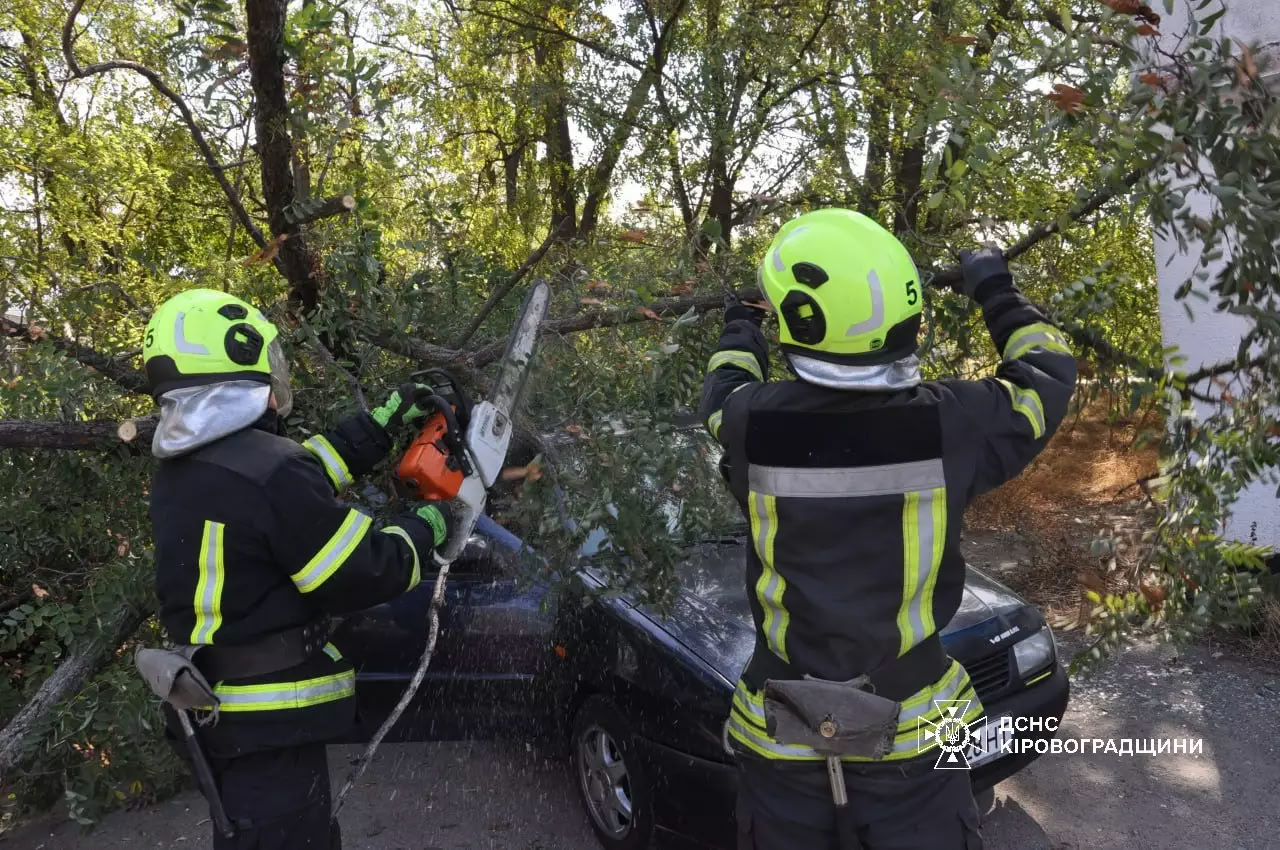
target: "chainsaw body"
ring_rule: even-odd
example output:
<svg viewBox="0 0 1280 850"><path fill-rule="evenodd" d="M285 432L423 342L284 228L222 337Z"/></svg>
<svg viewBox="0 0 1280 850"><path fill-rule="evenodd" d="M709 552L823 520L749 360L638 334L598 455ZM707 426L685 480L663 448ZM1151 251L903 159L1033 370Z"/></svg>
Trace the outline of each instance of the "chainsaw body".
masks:
<svg viewBox="0 0 1280 850"><path fill-rule="evenodd" d="M470 423L470 404L457 382L443 370L429 370L413 375L414 379L429 383L435 392L429 401L436 409L408 447L397 466L396 475L410 498L425 501L447 501L455 499L471 466L466 455L463 431Z"/></svg>
<svg viewBox="0 0 1280 850"><path fill-rule="evenodd" d="M434 413L405 452L397 468L397 477L411 492L414 498L426 501L447 501L456 498L465 476L462 467L461 458L451 453L444 440L448 432L447 418L441 413Z"/></svg>

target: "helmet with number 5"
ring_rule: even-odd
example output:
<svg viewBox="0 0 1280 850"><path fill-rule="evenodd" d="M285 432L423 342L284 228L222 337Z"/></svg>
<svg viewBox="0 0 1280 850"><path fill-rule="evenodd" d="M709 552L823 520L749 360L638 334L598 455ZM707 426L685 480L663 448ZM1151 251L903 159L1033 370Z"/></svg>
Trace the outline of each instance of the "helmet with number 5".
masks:
<svg viewBox="0 0 1280 850"><path fill-rule="evenodd" d="M178 456L255 423L273 403L280 417L287 416L293 407L288 365L276 327L256 308L231 294L209 289L189 289L169 299L157 308L146 328L143 351L144 363L151 390L160 407L160 419L152 444L153 455L163 458Z"/></svg>
<svg viewBox="0 0 1280 850"><path fill-rule="evenodd" d="M814 363L824 374L845 367L879 367L912 357L915 352L923 305L920 276L907 250L895 236L867 216L849 210L833 208L806 213L786 223L775 236L759 266L761 290L779 316L781 346L801 378L810 378L796 363Z"/></svg>

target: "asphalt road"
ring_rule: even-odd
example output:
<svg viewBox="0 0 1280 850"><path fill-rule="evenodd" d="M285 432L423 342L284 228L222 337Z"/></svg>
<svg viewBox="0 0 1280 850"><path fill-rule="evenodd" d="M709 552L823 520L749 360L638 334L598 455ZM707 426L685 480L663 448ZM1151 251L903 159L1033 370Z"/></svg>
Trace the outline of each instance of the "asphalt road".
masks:
<svg viewBox="0 0 1280 850"><path fill-rule="evenodd" d="M1223 850L1280 849L1280 677L1205 648L1191 648L1178 657L1170 647L1145 644L1131 649L1091 678L1076 681L1059 738L1203 739L1203 754L1121 755L1111 753L1049 754L999 786L983 829L988 850L1084 850L1088 848L1213 848ZM566 770L523 742L461 742L386 745L344 811L344 843L348 850L565 850L596 847ZM206 812L199 798L190 794L142 811L115 814L87 835L73 824L53 819L1 837L3 850L134 850L138 848L208 848ZM336 747L331 753L336 776L356 750Z"/></svg>

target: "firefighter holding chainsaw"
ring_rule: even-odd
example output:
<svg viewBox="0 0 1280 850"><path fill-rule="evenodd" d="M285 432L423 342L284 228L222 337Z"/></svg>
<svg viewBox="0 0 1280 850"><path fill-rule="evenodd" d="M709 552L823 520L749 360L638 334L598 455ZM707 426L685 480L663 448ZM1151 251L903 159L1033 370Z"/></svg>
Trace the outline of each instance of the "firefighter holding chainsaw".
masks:
<svg viewBox="0 0 1280 850"><path fill-rule="evenodd" d="M414 588L451 531L450 508L423 504L395 524L377 528L370 516L339 502L336 496L386 456L398 431L429 415L422 405L431 389L407 384L371 413L358 413L299 444L282 436L281 420L293 407L288 372L276 329L255 307L220 291L194 289L173 297L156 311L145 332L144 366L161 414L151 447L160 463L153 476L151 499L161 623L180 654L143 650L138 665L149 682L188 683L198 676L182 666L189 660L216 698L217 707L196 730L196 760L211 767L211 809L216 805L214 847L242 850L337 850L342 844L336 824L330 826L330 793L325 744L351 727L355 712L353 667L326 637L326 617L376 605ZM167 712L172 727L180 714L191 730L183 710ZM229 825L232 838L217 827L219 818Z"/></svg>
<svg viewBox="0 0 1280 850"><path fill-rule="evenodd" d="M761 327L766 311L738 302L726 308L724 330L704 381L701 415L725 451L730 490L751 522L746 579L757 632L754 653L737 684L726 732L740 763L739 846L759 850L880 848L938 850L981 848L978 814L966 770L937 770L937 740L918 731L978 720L983 710L964 668L945 654L938 634L960 605L966 569L959 547L964 509L974 497L1016 476L1044 446L1065 415L1077 371L1067 340L1015 287L1004 257L994 250L962 254L962 279L954 287L978 303L1002 362L990 379L923 382L916 353L923 301L920 277L906 249L894 236L866 216L838 208L802 215L781 227L758 267L762 291L778 318L782 356L796 379L768 382L768 349Z"/></svg>

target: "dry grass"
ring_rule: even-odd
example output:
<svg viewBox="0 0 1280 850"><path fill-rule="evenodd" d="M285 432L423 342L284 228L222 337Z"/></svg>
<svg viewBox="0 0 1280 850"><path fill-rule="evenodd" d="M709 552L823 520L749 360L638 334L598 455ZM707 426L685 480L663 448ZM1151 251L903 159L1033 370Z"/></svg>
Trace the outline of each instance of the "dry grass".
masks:
<svg viewBox="0 0 1280 850"><path fill-rule="evenodd" d="M1143 529L1149 526L1151 515L1137 482L1157 473L1156 447L1134 448L1137 433L1151 425L1140 421L1108 425L1105 407L1098 405L1067 421L1037 459L1017 478L977 500L966 517L966 525L976 530L1017 532L1029 546L1028 561L1009 583L1048 612L1051 619L1064 626L1081 619L1084 590L1092 589L1102 592L1127 589L1131 580L1128 570L1136 561ZM1116 535L1121 544L1114 558L1090 555L1090 542L1101 534Z"/></svg>
<svg viewBox="0 0 1280 850"><path fill-rule="evenodd" d="M1158 461L1155 447L1133 448L1140 424L1134 422L1108 425L1104 418L1105 410L1094 408L1068 420L1043 451L1021 475L975 502L967 519L976 527L1022 530L1028 526L1040 527L1043 520L1057 526L1072 511L1118 504L1142 496L1136 482L1155 475Z"/></svg>
<svg viewBox="0 0 1280 850"><path fill-rule="evenodd" d="M1085 599L1085 591L1120 592L1137 589L1136 565L1143 551L1142 533L1154 523L1154 510L1136 483L1156 474L1158 459L1155 447L1133 448L1137 433L1152 426L1151 422L1106 423L1105 408L1098 406L1065 423L1043 452L1020 476L976 501L966 516L966 525L975 531L1014 532L1027 544L1028 555L1016 574L1002 576L1013 588L1042 608L1056 628L1071 628L1085 623L1090 606ZM1215 640L1240 657L1280 664L1280 597L1268 597L1250 631L1215 632ZM1089 552L1092 539L1105 534L1118 541L1115 556L1098 557Z"/></svg>

